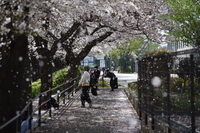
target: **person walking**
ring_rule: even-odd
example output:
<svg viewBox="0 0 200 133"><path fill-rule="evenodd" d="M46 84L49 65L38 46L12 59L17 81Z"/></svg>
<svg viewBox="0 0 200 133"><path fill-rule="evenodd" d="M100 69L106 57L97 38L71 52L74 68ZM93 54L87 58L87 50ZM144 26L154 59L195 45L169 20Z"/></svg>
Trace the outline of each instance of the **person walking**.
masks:
<svg viewBox="0 0 200 133"><path fill-rule="evenodd" d="M105 72L104 77L109 77L110 79L110 80L111 91L115 91L113 90L118 88L118 83L117 79L118 79L114 73L109 71L108 68Z"/></svg>
<svg viewBox="0 0 200 133"><path fill-rule="evenodd" d="M96 86L97 81L96 77L93 70L92 72L91 70L90 75L90 87L93 88Z"/></svg>
<svg viewBox="0 0 200 133"><path fill-rule="evenodd" d="M96 96L97 96L97 91L96 87L97 81L96 77L93 71L91 71L90 74L90 81L91 93Z"/></svg>
<svg viewBox="0 0 200 133"><path fill-rule="evenodd" d="M84 73L83 73L79 82L78 87L82 87L81 100L81 107L85 107L85 101L88 102L90 108L91 106L92 108L92 102L89 95L90 83L90 77L89 70L89 66L85 66L84 69Z"/></svg>
<svg viewBox="0 0 200 133"><path fill-rule="evenodd" d="M97 91L98 89L98 82L100 75L100 69L99 71L98 66L95 66L94 69L94 74L96 78L96 86L95 84Z"/></svg>

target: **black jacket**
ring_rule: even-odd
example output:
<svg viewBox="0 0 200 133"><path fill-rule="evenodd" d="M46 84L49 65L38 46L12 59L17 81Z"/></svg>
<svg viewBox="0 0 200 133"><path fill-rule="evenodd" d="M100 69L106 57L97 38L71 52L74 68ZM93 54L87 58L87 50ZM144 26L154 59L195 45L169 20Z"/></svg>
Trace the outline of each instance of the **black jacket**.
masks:
<svg viewBox="0 0 200 133"><path fill-rule="evenodd" d="M94 71L95 76L98 80L100 76L100 70L96 69L98 70L94 70Z"/></svg>
<svg viewBox="0 0 200 133"><path fill-rule="evenodd" d="M114 80L114 78L117 78L115 74L113 72L109 72L104 76L107 77L111 78L111 80Z"/></svg>

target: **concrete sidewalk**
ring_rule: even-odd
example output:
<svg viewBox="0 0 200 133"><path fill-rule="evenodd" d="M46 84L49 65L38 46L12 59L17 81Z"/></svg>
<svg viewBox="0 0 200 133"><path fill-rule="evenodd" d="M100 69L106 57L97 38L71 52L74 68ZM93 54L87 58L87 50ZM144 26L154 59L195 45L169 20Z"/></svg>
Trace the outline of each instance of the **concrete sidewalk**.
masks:
<svg viewBox="0 0 200 133"><path fill-rule="evenodd" d="M74 101L70 107L61 106L59 110L55 111L56 112L52 117L45 120L45 123L42 123L41 127L37 127L33 133L140 133L140 123L139 118L136 112L132 106L124 92L124 88L115 89L114 93L110 91L110 88L101 88L98 91L98 96L93 96L90 92L90 96L93 103L93 108L88 108L87 102L85 108L80 107L81 103L80 101L80 97L74 100Z"/></svg>

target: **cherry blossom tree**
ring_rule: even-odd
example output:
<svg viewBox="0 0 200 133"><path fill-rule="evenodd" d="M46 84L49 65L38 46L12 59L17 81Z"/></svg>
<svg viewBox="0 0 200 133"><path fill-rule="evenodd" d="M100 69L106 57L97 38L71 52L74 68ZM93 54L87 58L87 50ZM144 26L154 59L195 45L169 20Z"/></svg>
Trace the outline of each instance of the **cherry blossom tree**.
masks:
<svg viewBox="0 0 200 133"><path fill-rule="evenodd" d="M159 15L167 14L168 9L166 4L161 0L157 1L147 0L100 0L49 0L28 0L24 1L18 0L2 0L0 3L0 12L1 16L0 21L1 26L0 33L0 84L1 88L0 93L0 104L2 108L0 110L0 125L4 123L14 116L17 110L20 110L20 98L25 91L30 92L30 77L31 73L30 64L30 54L35 54L38 59L38 64L41 73L40 78L44 81L43 86L48 83L47 87L42 87L42 91L43 91L51 87L51 78L52 60L57 50L63 48L66 52L66 59L70 67L69 73L66 77L67 80L76 76L77 68L80 64L80 62L95 46L102 50L106 45L113 48L116 43L123 45L123 43L135 36L141 36L148 42L149 40L160 43L167 40L167 34L163 34L165 30L170 30L170 25L167 23L161 23L167 20L159 17ZM6 132L14 132L14 124L5 129ZM30 93L27 93L27 100L29 97ZM141 47L146 47L147 42Z"/></svg>
<svg viewBox="0 0 200 133"><path fill-rule="evenodd" d="M162 24L163 19L158 17L158 15L165 14L167 9L166 4L162 1L157 2L145 1L139 1L135 2L131 1L127 2L123 1L110 1L106 0L102 1L93 1L89 0L83 1L70 1L64 2L64 8L57 8L60 12L64 13L64 19L71 20L74 21L66 21L72 23L79 23L79 25L69 39L62 43L62 46L65 50L67 54L67 59L69 62L70 69L68 74L67 79L73 78L76 74L77 68L80 62L84 57L88 55L92 48L96 46L101 49L107 44L113 46L114 43L119 42L123 45L123 42L129 40L134 36L140 36L144 37L146 41L154 41L160 43L166 39L166 34L163 34L163 31L170 27L165 25L167 24ZM147 45L142 46L146 47Z"/></svg>

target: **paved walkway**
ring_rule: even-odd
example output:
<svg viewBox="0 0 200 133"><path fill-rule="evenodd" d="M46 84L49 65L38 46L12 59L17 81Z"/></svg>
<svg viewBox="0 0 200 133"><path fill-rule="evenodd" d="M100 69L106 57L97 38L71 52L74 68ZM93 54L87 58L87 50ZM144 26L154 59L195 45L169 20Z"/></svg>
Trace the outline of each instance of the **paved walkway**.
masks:
<svg viewBox="0 0 200 133"><path fill-rule="evenodd" d="M70 107L64 105L60 107L60 109L55 111L54 115L50 118L46 119L44 123L42 123L41 127L37 127L33 133L140 133L140 122L138 116L136 112L129 101L124 92L124 88L120 88L115 90L115 92L111 92L109 88L101 88L98 91L98 96L92 96L90 92L91 99L93 103L93 108L88 108L87 102L85 108L80 108L80 97L74 100ZM76 94L79 95L80 93Z"/></svg>

